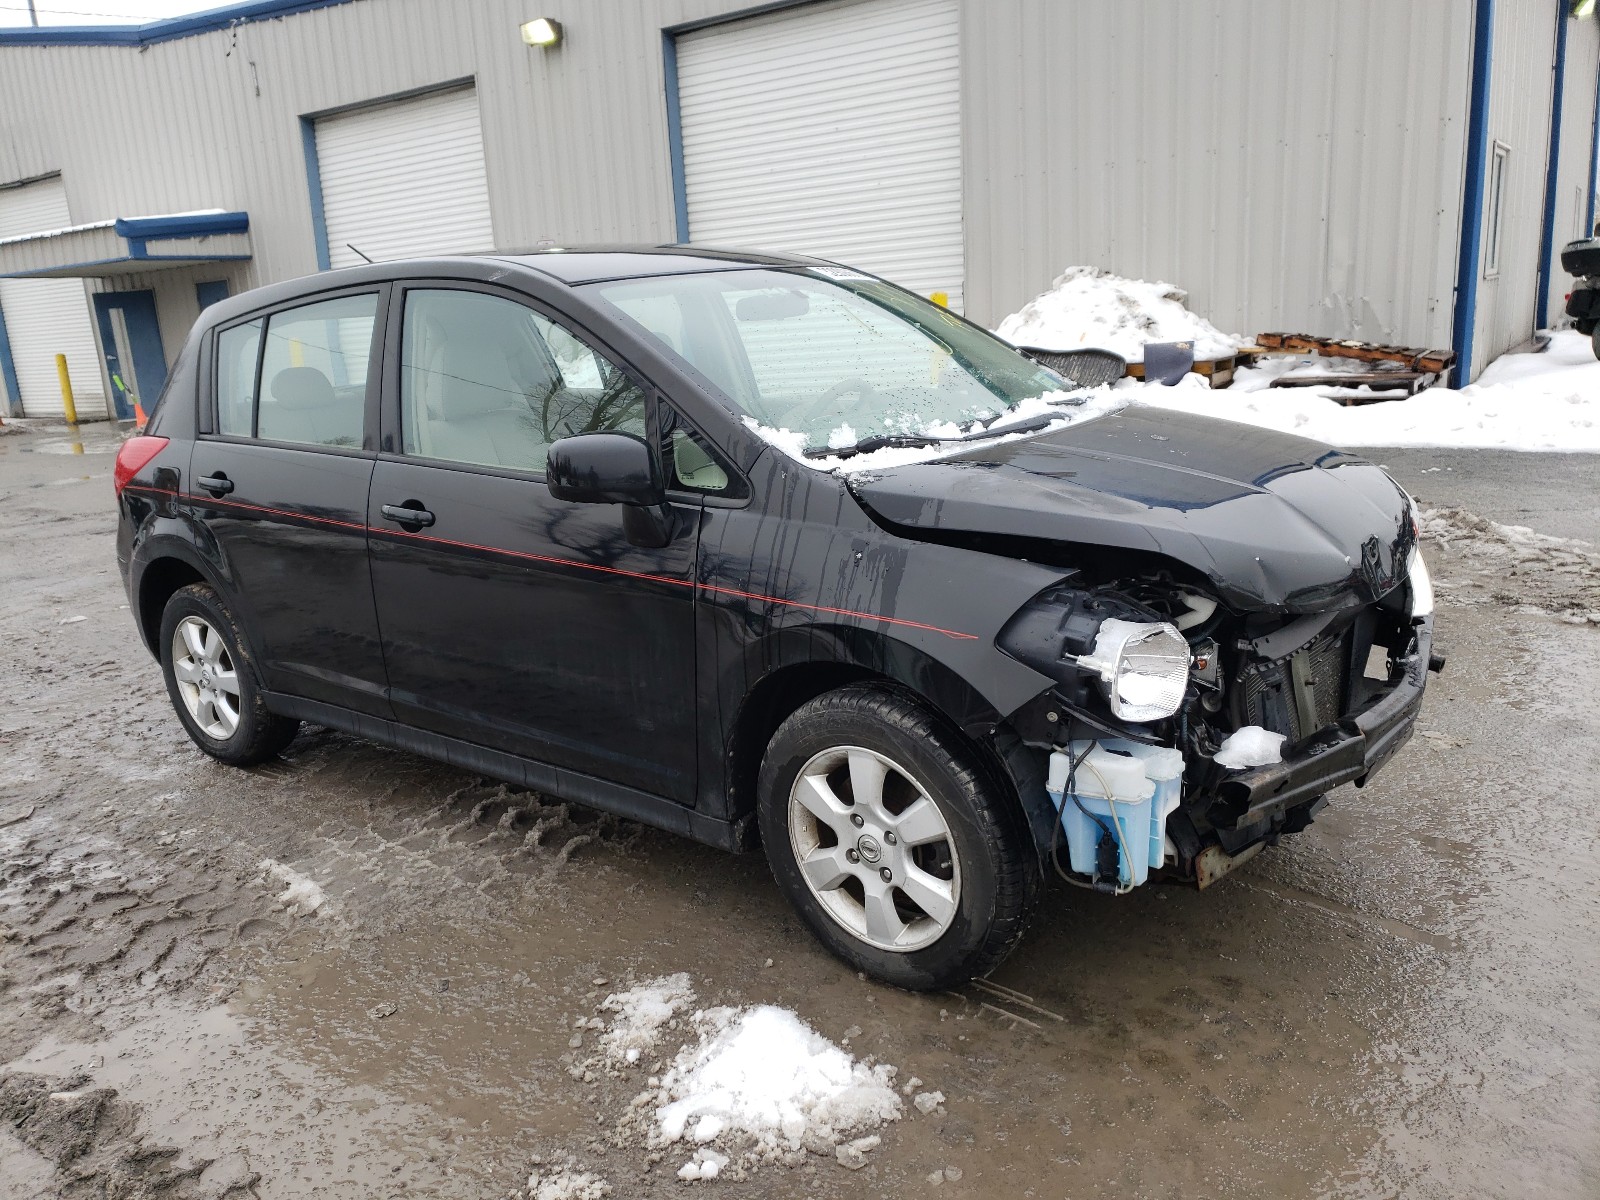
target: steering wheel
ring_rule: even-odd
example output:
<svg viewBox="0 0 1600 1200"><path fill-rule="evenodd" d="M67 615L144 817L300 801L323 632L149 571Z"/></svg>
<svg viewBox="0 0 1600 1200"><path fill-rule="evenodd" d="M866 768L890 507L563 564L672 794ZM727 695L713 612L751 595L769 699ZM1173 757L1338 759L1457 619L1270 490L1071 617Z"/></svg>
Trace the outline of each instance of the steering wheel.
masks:
<svg viewBox="0 0 1600 1200"><path fill-rule="evenodd" d="M841 397L854 393L864 403L875 399L878 394L872 384L861 376L852 376L841 380L813 399L803 400L790 406L785 419L798 419L804 422L820 419L844 418L848 415L837 403Z"/></svg>

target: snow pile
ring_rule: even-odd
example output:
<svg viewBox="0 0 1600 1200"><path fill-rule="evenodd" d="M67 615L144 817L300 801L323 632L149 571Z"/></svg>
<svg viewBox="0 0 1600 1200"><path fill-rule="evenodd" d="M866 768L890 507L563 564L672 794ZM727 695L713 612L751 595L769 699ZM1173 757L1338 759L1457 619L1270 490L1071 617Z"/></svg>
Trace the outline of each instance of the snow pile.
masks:
<svg viewBox="0 0 1600 1200"><path fill-rule="evenodd" d="M1217 358L1231 353L1244 342L1217 329L1209 321L1185 308L1187 293L1168 284L1126 279L1090 266L1070 267L1053 281L1050 289L1001 321L994 332L1013 344L1054 350L1107 349L1132 362L1142 362L1147 342L1193 342L1196 359Z"/></svg>
<svg viewBox="0 0 1600 1200"><path fill-rule="evenodd" d="M727 1135L771 1148L803 1149L809 1140L837 1141L840 1136L868 1129L902 1116L902 1103L891 1082L895 1069L883 1065L868 1067L810 1028L792 1012L772 1005L745 1009L715 1008L695 1015L701 1041L683 1049L661 1081L660 1094L667 1101L656 1110L659 1133L669 1143L686 1137L700 1145Z"/></svg>
<svg viewBox="0 0 1600 1200"><path fill-rule="evenodd" d="M321 887L308 877L275 860L263 859L258 867L263 873L287 886L277 898L278 902L284 906L291 915L311 915L321 909L327 901L327 896Z"/></svg>
<svg viewBox="0 0 1600 1200"><path fill-rule="evenodd" d="M680 972L607 996L601 1005L602 1010L617 1014L610 1027L601 1037L600 1044L607 1057L613 1062L637 1063L643 1052L654 1047L664 1026L693 1001L694 995L688 974Z"/></svg>
<svg viewBox="0 0 1600 1200"><path fill-rule="evenodd" d="M1490 366L1475 384L1459 390L1435 387L1410 398L1346 408L1314 388L1268 389L1272 379L1305 365L1304 359L1269 357L1258 368L1238 370L1232 388L1213 391L1199 375L1191 375L1173 389L1124 381L1117 390L1147 405L1222 418L1295 434L1339 446L1415 446L1600 452L1600 368L1588 339L1574 331L1558 331L1543 354L1506 354ZM1334 360L1318 359L1319 368Z"/></svg>
<svg viewBox="0 0 1600 1200"><path fill-rule="evenodd" d="M1120 411L1133 399L1106 387L1076 392L1051 392L1026 399L994 420L985 429L991 435L962 442L954 440L932 446L890 447L845 457L834 456L806 457L807 435L803 432L764 426L746 415L744 424L769 444L805 465L817 470L853 473L933 461L1024 438L1031 437ZM951 421L924 425L907 431L911 436L962 438L963 430ZM1021 432L1008 432L1018 425L1046 416L1059 418L1042 428L1031 428ZM838 448L832 436L829 448Z"/></svg>
<svg viewBox="0 0 1600 1200"><path fill-rule="evenodd" d="M1422 535L1430 545L1430 562L1447 570L1447 578L1435 581L1435 589L1455 604L1495 603L1523 611L1533 610L1553 614L1570 623L1600 625L1600 554L1590 542L1537 533L1528 527L1501 524L1457 507L1421 510L1419 517Z"/></svg>
<svg viewBox="0 0 1600 1200"><path fill-rule="evenodd" d="M1227 738L1213 757L1217 764L1230 769L1239 769L1276 764L1282 761L1281 750L1285 735L1270 732L1258 726L1247 726L1236 731Z"/></svg>
<svg viewBox="0 0 1600 1200"><path fill-rule="evenodd" d="M646 1143L648 1164L665 1163L682 1180L739 1179L763 1165L803 1166L809 1153L826 1157L849 1169L859 1169L879 1141L872 1131L903 1116L903 1103L893 1084L897 1068L854 1059L845 1049L817 1033L791 1011L771 1004L696 1010L687 1021L693 1036L671 1056L653 1060L645 1089L634 1097L609 1136L613 1146ZM658 1041L661 1031L678 1026L674 1015L695 1000L686 973L648 981L605 999L600 1010L616 1014L599 1041L600 1053L568 1071L592 1083L602 1073L621 1080L640 1055ZM930 1112L928 1101L917 1098L919 1112ZM937 1111L944 1095L936 1093L931 1108ZM905 1091L908 1096L921 1081L913 1078ZM579 1026L593 1028L590 1018L578 1018Z"/></svg>

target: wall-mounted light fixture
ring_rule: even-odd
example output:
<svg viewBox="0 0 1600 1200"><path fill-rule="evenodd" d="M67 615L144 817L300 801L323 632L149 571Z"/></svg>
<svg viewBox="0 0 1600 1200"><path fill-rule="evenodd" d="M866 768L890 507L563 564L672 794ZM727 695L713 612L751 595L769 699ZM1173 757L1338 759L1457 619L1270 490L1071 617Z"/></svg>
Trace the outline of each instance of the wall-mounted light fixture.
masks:
<svg viewBox="0 0 1600 1200"><path fill-rule="evenodd" d="M1571 15L1575 18L1585 18L1590 16L1595 12L1596 0L1571 0Z"/></svg>
<svg viewBox="0 0 1600 1200"><path fill-rule="evenodd" d="M563 36L563 30L560 22L552 18L541 17L529 21L521 25L520 29L522 40L528 45L550 50L560 44Z"/></svg>

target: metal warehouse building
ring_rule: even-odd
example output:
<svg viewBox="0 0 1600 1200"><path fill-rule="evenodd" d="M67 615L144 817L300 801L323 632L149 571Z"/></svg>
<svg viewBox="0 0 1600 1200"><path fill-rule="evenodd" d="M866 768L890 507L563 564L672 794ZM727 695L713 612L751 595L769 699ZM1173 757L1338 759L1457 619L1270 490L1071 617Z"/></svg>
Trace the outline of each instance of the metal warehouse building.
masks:
<svg viewBox="0 0 1600 1200"><path fill-rule="evenodd" d="M131 395L154 396L201 306L234 291L372 257L586 242L683 241L819 253L871 269L991 324L1044 288L1064 266L1085 263L1188 287L1194 308L1231 331L1289 330L1458 349L1471 374L1558 313L1566 282L1554 253L1594 224L1600 33L1587 0L829 0L752 6L746 0L438 0L263 0L144 26L0 31L0 371L11 413L60 413L54 355L67 354L83 417L131 414ZM519 30L538 16L561 22L556 46L526 45Z"/></svg>

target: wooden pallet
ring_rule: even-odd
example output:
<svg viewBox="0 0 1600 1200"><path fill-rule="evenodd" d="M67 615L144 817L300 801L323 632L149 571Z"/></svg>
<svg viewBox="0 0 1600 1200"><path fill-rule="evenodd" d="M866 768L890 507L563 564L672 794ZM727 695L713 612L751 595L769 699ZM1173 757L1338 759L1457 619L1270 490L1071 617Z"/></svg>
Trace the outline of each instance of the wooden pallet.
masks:
<svg viewBox="0 0 1600 1200"><path fill-rule="evenodd" d="M1443 374L1455 364L1456 356L1452 350L1435 350L1396 346L1291 333L1263 333L1258 336L1252 351L1286 353L1307 353L1373 362L1385 361L1400 363L1422 373Z"/></svg>
<svg viewBox="0 0 1600 1200"><path fill-rule="evenodd" d="M1330 387L1339 388L1354 388L1365 386L1375 390L1402 393L1406 396L1412 396L1436 382L1437 376L1430 372L1408 371L1373 371L1282 376L1270 382L1272 388ZM1373 401L1389 397L1372 397Z"/></svg>
<svg viewBox="0 0 1600 1200"><path fill-rule="evenodd" d="M1211 388L1216 389L1229 387L1233 381L1235 369L1240 365L1238 355L1230 355L1210 360L1196 360L1190 370L1207 378ZM1127 378L1144 379L1144 363L1128 363L1126 369Z"/></svg>

